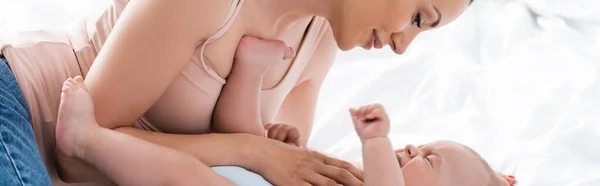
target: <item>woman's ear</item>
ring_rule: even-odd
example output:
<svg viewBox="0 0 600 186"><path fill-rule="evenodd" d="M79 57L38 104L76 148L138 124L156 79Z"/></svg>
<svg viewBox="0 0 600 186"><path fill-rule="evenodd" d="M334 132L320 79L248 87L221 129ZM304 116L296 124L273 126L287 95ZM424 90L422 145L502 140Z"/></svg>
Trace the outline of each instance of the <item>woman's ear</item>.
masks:
<svg viewBox="0 0 600 186"><path fill-rule="evenodd" d="M514 186L516 183L517 182L514 176L510 175L506 175L501 173L497 173L497 177L499 178L502 183L502 186Z"/></svg>

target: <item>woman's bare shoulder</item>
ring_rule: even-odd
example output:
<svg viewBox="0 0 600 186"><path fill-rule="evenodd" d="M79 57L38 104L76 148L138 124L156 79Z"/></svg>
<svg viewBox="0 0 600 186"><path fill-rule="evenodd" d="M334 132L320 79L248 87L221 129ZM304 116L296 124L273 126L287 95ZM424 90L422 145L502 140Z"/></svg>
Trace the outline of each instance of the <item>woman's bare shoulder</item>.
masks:
<svg viewBox="0 0 600 186"><path fill-rule="evenodd" d="M86 83L95 103L96 118L101 125L107 128L113 128L130 125L152 106L156 102L191 59L198 44L216 32L227 18L233 2L238 1L222 0L132 0L123 11L98 56L95 60L86 77Z"/></svg>
<svg viewBox="0 0 600 186"><path fill-rule="evenodd" d="M332 32L331 27L327 24L325 28L324 27L324 32L320 40L318 41L317 46L300 79L298 83L300 83L309 80L313 80L322 81L328 72L334 61L337 53L339 49L338 48Z"/></svg>
<svg viewBox="0 0 600 186"><path fill-rule="evenodd" d="M146 3L150 3L150 2L159 4L163 7L160 11L175 12L183 12L190 16L180 16L180 21L182 24L186 24L190 26L190 30L203 30L209 27L212 31L216 32L227 17L230 11L232 6L240 0L237 0L184 0L134 0L137 1L146 1ZM199 29L195 27L204 27Z"/></svg>

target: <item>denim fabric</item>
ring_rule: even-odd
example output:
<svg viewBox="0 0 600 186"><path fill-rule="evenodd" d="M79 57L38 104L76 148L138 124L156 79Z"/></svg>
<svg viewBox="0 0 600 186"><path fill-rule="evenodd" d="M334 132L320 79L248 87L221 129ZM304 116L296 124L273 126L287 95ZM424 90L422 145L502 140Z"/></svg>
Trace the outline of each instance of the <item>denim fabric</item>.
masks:
<svg viewBox="0 0 600 186"><path fill-rule="evenodd" d="M25 100L13 74L7 64L5 59L0 57L0 185L5 186L22 186L26 185L39 186L50 186L51 182L47 171L40 156L33 132L30 122L29 113Z"/></svg>

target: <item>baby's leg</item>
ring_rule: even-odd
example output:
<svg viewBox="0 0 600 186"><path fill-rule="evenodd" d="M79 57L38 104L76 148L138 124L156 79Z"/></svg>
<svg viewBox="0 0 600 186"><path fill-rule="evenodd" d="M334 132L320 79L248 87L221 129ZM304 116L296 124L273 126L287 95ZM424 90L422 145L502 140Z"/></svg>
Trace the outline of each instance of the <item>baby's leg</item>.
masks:
<svg viewBox="0 0 600 186"><path fill-rule="evenodd" d="M214 118L213 127L216 132L225 133L248 133L261 136L265 135L263 124L260 115L260 94L262 86L262 81L263 75L249 71L234 62L234 68L229 76L216 105L213 120Z"/></svg>
<svg viewBox="0 0 600 186"><path fill-rule="evenodd" d="M198 160L189 155L124 134L100 127L94 118L93 103L81 77L73 79L69 78L65 83L62 89L61 101L56 131L57 148L63 153L69 156L76 156L95 166L113 181L119 185L233 185L229 181L218 175Z"/></svg>
<svg viewBox="0 0 600 186"><path fill-rule="evenodd" d="M249 37L243 37L238 45L232 70L222 91L215 109L213 127L217 132L228 133L249 133L261 136L265 135L263 123L260 117L260 100L263 77L271 67L285 59L293 58L294 52L281 41L265 40Z"/></svg>

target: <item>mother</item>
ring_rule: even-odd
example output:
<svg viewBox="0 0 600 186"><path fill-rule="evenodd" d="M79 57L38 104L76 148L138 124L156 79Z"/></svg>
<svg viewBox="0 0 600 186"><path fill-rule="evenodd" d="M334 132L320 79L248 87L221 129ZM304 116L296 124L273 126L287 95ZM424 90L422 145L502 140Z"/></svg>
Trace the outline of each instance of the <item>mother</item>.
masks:
<svg viewBox="0 0 600 186"><path fill-rule="evenodd" d="M296 126L305 136L309 136L317 98L320 87L338 48L346 50L359 46L369 49L389 45L394 52L402 54L418 33L444 25L458 17L469 4L468 0L245 0L176 0L113 0L113 4L98 19L82 22L69 32L50 32L40 31L2 37L0 72L0 173L0 185L44 185L87 181L110 183L103 175L81 160L55 153L54 132L62 82L68 77L83 75L95 105L96 118L101 126L146 140L167 150L184 152L177 160L181 163L199 161L208 166L231 165L243 167L258 173L274 184L293 184L312 183L317 179L330 179L349 185L358 183L344 168L349 169L346 163L305 149L290 147L261 137L239 134L208 134L213 110L221 89L232 67L234 53L240 38L245 35L283 41L296 50L296 58L285 61L272 68L263 79L262 121L285 123ZM187 169L165 167L164 177L174 177ZM304 137L301 143L306 144L308 138Z"/></svg>

